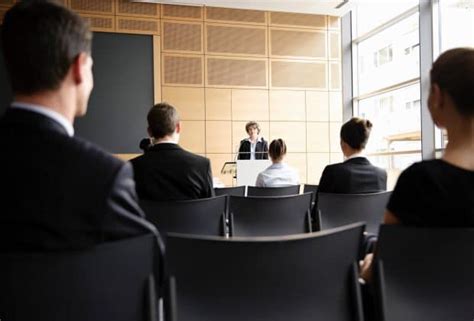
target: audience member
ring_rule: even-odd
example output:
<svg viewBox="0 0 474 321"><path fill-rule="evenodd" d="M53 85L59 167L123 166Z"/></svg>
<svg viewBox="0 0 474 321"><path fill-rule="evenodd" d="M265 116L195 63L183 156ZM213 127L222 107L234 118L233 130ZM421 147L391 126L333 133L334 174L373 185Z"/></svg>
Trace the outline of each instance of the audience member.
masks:
<svg viewBox="0 0 474 321"><path fill-rule="evenodd" d="M322 174L317 192L330 193L341 193L345 194L366 193L378 192L386 190L387 175L385 170L372 165L368 159L362 154L368 141L372 125L371 121L354 117L343 125L340 132L340 143L341 149L346 159L344 162L326 166Z"/></svg>
<svg viewBox="0 0 474 321"><path fill-rule="evenodd" d="M257 122L251 121L246 124L245 129L249 136L249 138L242 140L240 143L238 154L238 159L244 160L268 159L268 143L264 139L264 138L259 136L260 132L260 128Z"/></svg>
<svg viewBox="0 0 474 321"><path fill-rule="evenodd" d="M143 152L147 152L147 151L152 145L152 140L149 138L144 138L140 141L139 146L139 147Z"/></svg>
<svg viewBox="0 0 474 321"><path fill-rule="evenodd" d="M299 185L299 180L298 173L292 168L285 163L283 161L287 151L286 143L281 139L276 139L271 142L269 149L269 153L272 163L273 164L259 174L256 181L256 187L278 187L294 185Z"/></svg>
<svg viewBox="0 0 474 321"><path fill-rule="evenodd" d="M85 248L101 242L154 232L154 228L142 218L143 214L137 204L131 167L90 143L74 137L73 121L76 116L83 116L86 112L88 99L93 86L91 47L92 35L87 26L78 15L61 6L45 1L22 1L13 6L5 15L1 31L4 57L15 99L0 121L0 149L3 155L0 159L0 173L2 204L0 219L0 250L56 250Z"/></svg>
<svg viewBox="0 0 474 321"><path fill-rule="evenodd" d="M168 200L181 200L214 197L213 183L210 162L207 158L191 153L183 149L178 145L181 127L177 110L172 106L166 103L161 103L152 107L147 115L149 135L153 137L153 146L149 147L146 153L131 160L135 172L136 190L140 199L161 201Z"/></svg>

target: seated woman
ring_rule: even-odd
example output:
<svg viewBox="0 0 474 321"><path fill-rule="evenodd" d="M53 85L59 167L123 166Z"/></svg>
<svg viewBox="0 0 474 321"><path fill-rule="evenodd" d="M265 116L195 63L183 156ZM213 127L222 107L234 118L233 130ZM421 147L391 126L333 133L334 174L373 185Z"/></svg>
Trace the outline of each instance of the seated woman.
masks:
<svg viewBox="0 0 474 321"><path fill-rule="evenodd" d="M249 138L242 140L240 143L238 154L238 160L245 160L268 159L268 143L263 138L259 136L260 132L260 128L257 122L251 121L246 124L245 129L249 136Z"/></svg>
<svg viewBox="0 0 474 321"><path fill-rule="evenodd" d="M371 121L358 118L352 118L341 127L340 136L340 145L343 153L346 159L344 162L326 166L322 174L317 192L350 194L361 193L370 193L384 191L386 190L387 175L385 170L372 165L363 153L369 137L372 126Z"/></svg>
<svg viewBox="0 0 474 321"><path fill-rule="evenodd" d="M292 168L283 162L283 159L286 154L287 148L285 142L281 139L276 139L271 142L269 149L269 153L271 160L273 164L266 169L258 175L256 182L256 187L278 187L294 185L299 185L299 180L298 173Z"/></svg>

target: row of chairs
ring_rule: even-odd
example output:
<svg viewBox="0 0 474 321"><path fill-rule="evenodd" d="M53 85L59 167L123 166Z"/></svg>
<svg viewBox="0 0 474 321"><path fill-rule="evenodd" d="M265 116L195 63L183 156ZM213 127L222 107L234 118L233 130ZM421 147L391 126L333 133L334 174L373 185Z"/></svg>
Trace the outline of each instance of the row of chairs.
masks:
<svg viewBox="0 0 474 321"><path fill-rule="evenodd" d="M300 194L300 185L290 185L292 186L276 187L266 187L244 186L229 187L219 188L214 188L216 196L226 195L233 196L254 196L258 197L269 196L284 196ZM303 187L303 193L312 193L316 194L318 189L318 185L304 184Z"/></svg>
<svg viewBox="0 0 474 321"><path fill-rule="evenodd" d="M170 234L168 238L166 259L170 278L166 290L160 282L155 286L153 261L157 250L152 236L146 236L104 244L85 250L44 253L0 253L0 315L2 320L21 321L79 321L87 320L142 321L220 321L247 320L251 321L282 320L330 320L335 321L364 320L360 290L357 280L357 253L364 229L362 223L317 233L290 236L257 238L229 238ZM472 246L474 242L474 229L429 229L382 225L375 259L374 282L378 320L391 321L401 320L418 321L470 320L474 314L474 254ZM157 300L158 293L162 293L167 313L163 316L158 315Z"/></svg>

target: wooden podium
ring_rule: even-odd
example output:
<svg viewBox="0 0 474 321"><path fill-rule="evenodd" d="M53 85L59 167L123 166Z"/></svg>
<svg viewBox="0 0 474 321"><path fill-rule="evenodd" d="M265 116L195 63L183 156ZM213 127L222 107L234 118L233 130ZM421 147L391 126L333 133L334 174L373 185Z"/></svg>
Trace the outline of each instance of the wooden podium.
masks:
<svg viewBox="0 0 474 321"><path fill-rule="evenodd" d="M247 185L248 186L255 186L255 184L258 174L264 170L273 163L269 160L236 160L237 168L237 186Z"/></svg>

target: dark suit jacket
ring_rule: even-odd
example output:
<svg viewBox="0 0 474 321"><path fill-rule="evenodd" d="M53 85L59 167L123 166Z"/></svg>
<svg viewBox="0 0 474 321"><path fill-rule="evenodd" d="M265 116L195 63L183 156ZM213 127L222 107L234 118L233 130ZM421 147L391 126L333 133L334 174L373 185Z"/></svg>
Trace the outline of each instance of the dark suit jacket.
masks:
<svg viewBox="0 0 474 321"><path fill-rule="evenodd" d="M268 159L268 143L262 137L261 140L256 143L255 150L255 159ZM243 139L240 143L238 159L245 160L249 160L251 155L250 153L251 151L251 144L247 139Z"/></svg>
<svg viewBox="0 0 474 321"><path fill-rule="evenodd" d="M64 128L54 120L37 113L10 107L0 121L0 149L2 153L0 160L0 193L1 197L0 226L0 250L54 250L84 248L103 242L153 232L155 228L143 219L143 214L137 204L131 167L88 142L68 136Z"/></svg>
<svg viewBox="0 0 474 321"><path fill-rule="evenodd" d="M139 199L162 201L167 200L181 200L202 198L206 198L214 196L211 167L209 159L189 152L181 148L179 145L171 143L161 143L150 147L145 154L131 160L135 174L136 188Z"/></svg>
<svg viewBox="0 0 474 321"><path fill-rule="evenodd" d="M382 192L386 190L387 175L385 170L372 165L365 157L357 157L346 160L344 163L339 163L326 166L322 174L317 192L330 193L338 193L347 194Z"/></svg>

